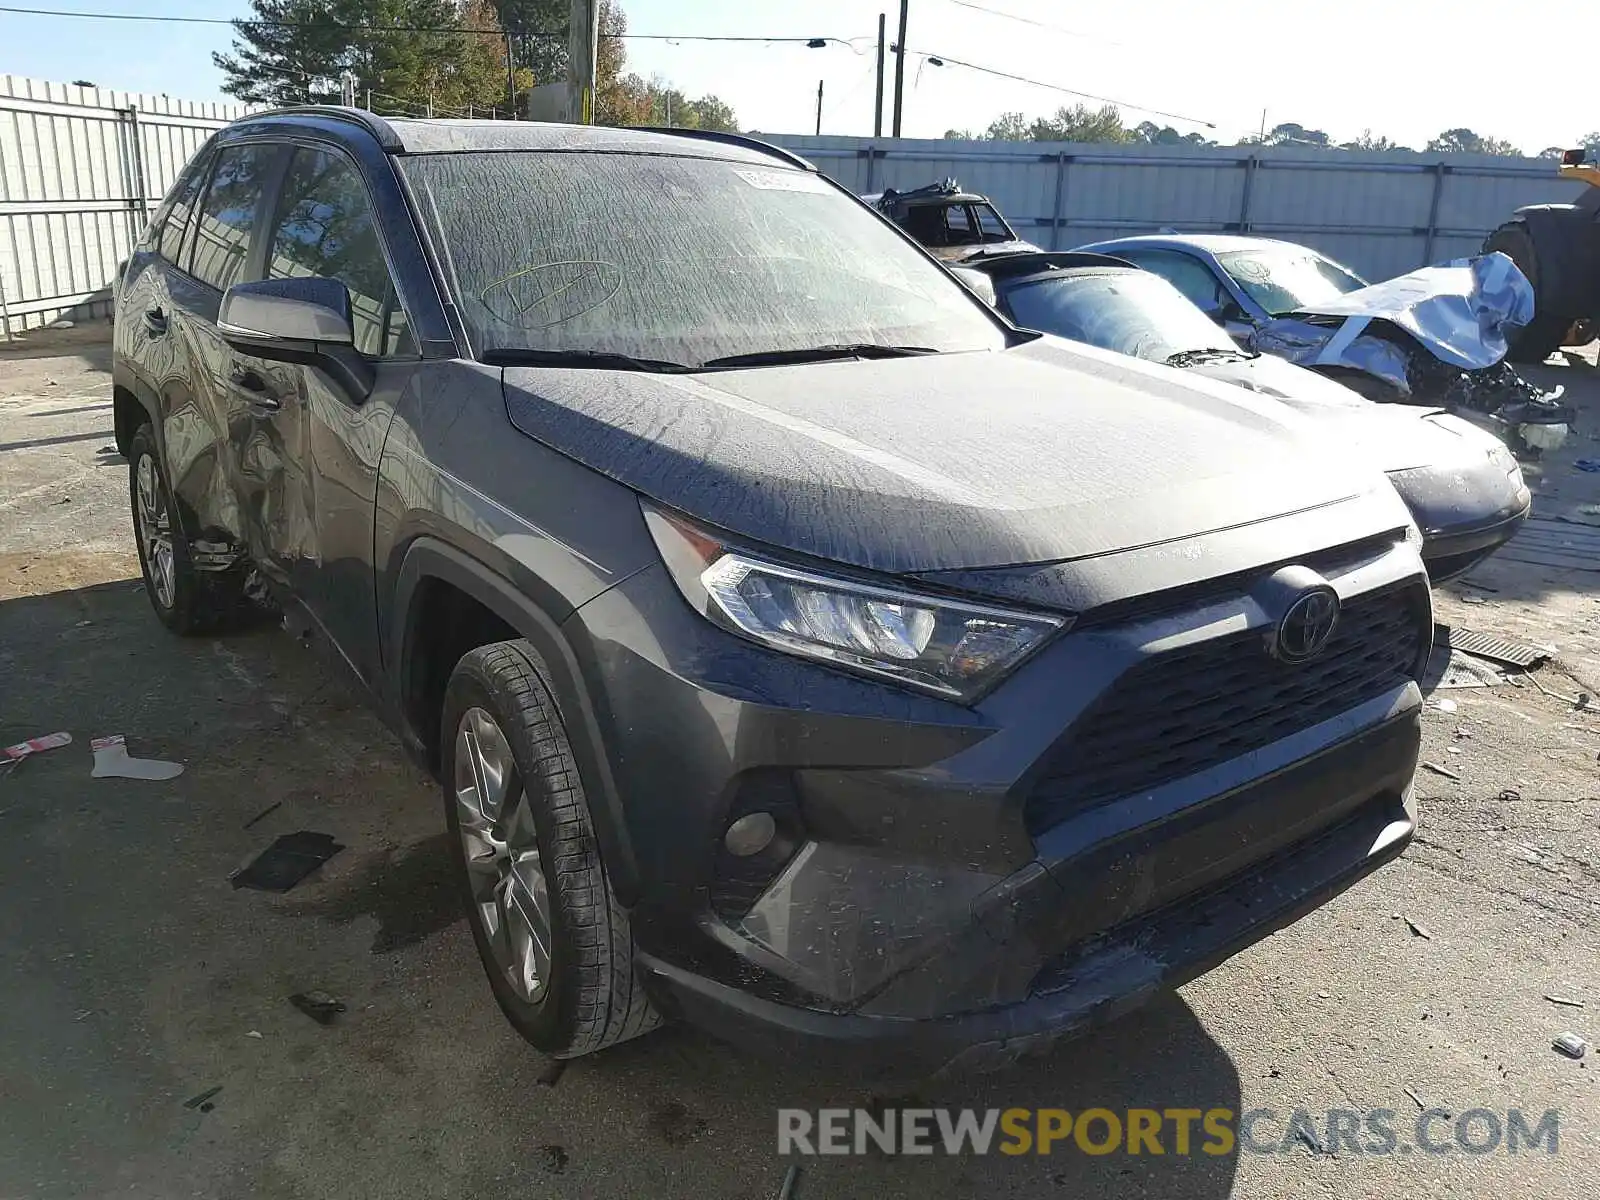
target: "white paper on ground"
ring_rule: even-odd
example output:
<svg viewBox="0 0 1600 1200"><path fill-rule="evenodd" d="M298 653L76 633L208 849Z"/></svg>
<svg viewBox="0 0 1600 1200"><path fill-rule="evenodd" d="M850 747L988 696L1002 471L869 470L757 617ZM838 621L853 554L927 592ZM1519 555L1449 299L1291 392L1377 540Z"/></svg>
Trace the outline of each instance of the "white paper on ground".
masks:
<svg viewBox="0 0 1600 1200"><path fill-rule="evenodd" d="M184 772L183 764L162 760L133 758L128 755L123 734L92 739L91 746L94 756L94 766L90 776L99 778L112 777L152 780L164 780L173 778Z"/></svg>

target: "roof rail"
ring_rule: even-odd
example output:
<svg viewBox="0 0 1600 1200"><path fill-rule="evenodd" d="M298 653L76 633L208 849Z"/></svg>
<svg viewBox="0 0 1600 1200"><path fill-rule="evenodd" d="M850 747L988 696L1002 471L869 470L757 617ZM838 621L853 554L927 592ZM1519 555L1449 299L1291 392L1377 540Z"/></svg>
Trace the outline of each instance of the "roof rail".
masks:
<svg viewBox="0 0 1600 1200"><path fill-rule="evenodd" d="M739 146L761 152L780 159L799 168L815 172L819 169L807 160L783 148L757 138L733 132L654 126L630 126L637 131L695 138L701 140Z"/></svg>
<svg viewBox="0 0 1600 1200"><path fill-rule="evenodd" d="M386 152L395 152L402 149L402 142L387 121L364 109L330 105L303 105L279 108L252 114L239 120L243 121L280 116L313 116L342 121L359 126L374 136Z"/></svg>

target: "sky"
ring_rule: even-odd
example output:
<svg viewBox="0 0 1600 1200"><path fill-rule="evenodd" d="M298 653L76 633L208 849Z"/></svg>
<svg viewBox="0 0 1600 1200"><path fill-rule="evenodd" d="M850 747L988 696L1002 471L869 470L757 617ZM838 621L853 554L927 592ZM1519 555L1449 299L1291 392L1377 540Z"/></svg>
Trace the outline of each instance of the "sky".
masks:
<svg viewBox="0 0 1600 1200"><path fill-rule="evenodd" d="M949 128L982 128L1003 110L1042 116L1083 97L984 75L950 63L935 67L925 56L946 56L1120 102L1127 124L1149 119L1224 141L1288 120L1347 141L1367 129L1418 149L1443 129L1461 127L1505 139L1532 155L1547 146L1568 145L1600 125L1591 72L1555 69L1555 44L1539 31L1572 30L1570 0L1521 0L1511 22L1500 0L1347 0L1310 22L1293 19L1256 0L1129 0L1084 4L1029 0L910 0L903 131L907 137L939 137ZM712 92L733 106L743 128L768 132L812 132L818 80L823 81L823 133L871 134L877 13L887 11L892 41L898 5L877 0L812 0L800 4L753 0L623 0L631 33L840 38L821 50L794 44L629 40L628 69L663 77L691 97ZM58 18L0 12L0 73L207 100L227 99L210 55L231 42L227 27ZM212 17L245 15L246 0L0 0L0 5ZM1526 46L1505 45L1508 30L1526 39ZM1545 57L1551 69L1529 69Z"/></svg>

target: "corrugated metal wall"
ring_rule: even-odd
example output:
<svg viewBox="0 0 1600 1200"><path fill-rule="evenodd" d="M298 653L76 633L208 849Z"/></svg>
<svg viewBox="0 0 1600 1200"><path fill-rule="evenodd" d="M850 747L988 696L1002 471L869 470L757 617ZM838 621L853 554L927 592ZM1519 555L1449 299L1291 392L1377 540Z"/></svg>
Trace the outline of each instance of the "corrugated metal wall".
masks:
<svg viewBox="0 0 1600 1200"><path fill-rule="evenodd" d="M110 279L184 164L214 130L249 111L249 106L191 102L173 98L79 87L0 74L0 336L42 326L67 315L74 318L104 314L110 306Z"/></svg>
<svg viewBox="0 0 1600 1200"><path fill-rule="evenodd" d="M1477 252L1485 235L1523 204L1572 200L1583 188L1558 179L1552 161L1471 155L1378 154L1300 149L1201 148L761 135L812 160L826 173L858 193L917 187L948 176L992 198L1022 237L1055 250L1103 239L1170 228L1188 232L1246 232L1306 243L1351 266L1370 279L1383 279L1427 264Z"/></svg>

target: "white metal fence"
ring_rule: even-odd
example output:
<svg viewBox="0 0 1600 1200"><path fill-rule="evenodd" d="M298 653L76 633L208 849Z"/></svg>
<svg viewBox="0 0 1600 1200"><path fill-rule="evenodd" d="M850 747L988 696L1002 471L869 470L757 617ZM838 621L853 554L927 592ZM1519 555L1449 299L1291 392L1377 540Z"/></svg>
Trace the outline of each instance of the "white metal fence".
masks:
<svg viewBox="0 0 1600 1200"><path fill-rule="evenodd" d="M1306 242L1376 279L1477 250L1484 235L1519 205L1571 199L1582 189L1556 178L1553 164L1544 160L1280 149L1154 147L768 135L772 141L801 153L856 192L915 187L948 175L992 197L1024 237L1054 249L1156 229L1248 232ZM249 112L249 106L202 103L0 75L0 338L66 318L99 316L108 311L113 274L176 175L212 130Z"/></svg>
<svg viewBox="0 0 1600 1200"><path fill-rule="evenodd" d="M1022 237L1054 250L1168 228L1189 232L1244 232L1307 243L1376 280L1477 251L1485 235L1523 204L1572 200L1583 188L1558 179L1552 161L1488 156L1342 152L1297 148L1203 148L763 135L809 160L858 194L915 187L953 176L966 188L990 196Z"/></svg>
<svg viewBox="0 0 1600 1200"><path fill-rule="evenodd" d="M116 270L179 171L212 131L250 111L248 106L196 102L0 75L0 339L65 318L79 319L106 314L110 304L110 284Z"/></svg>

